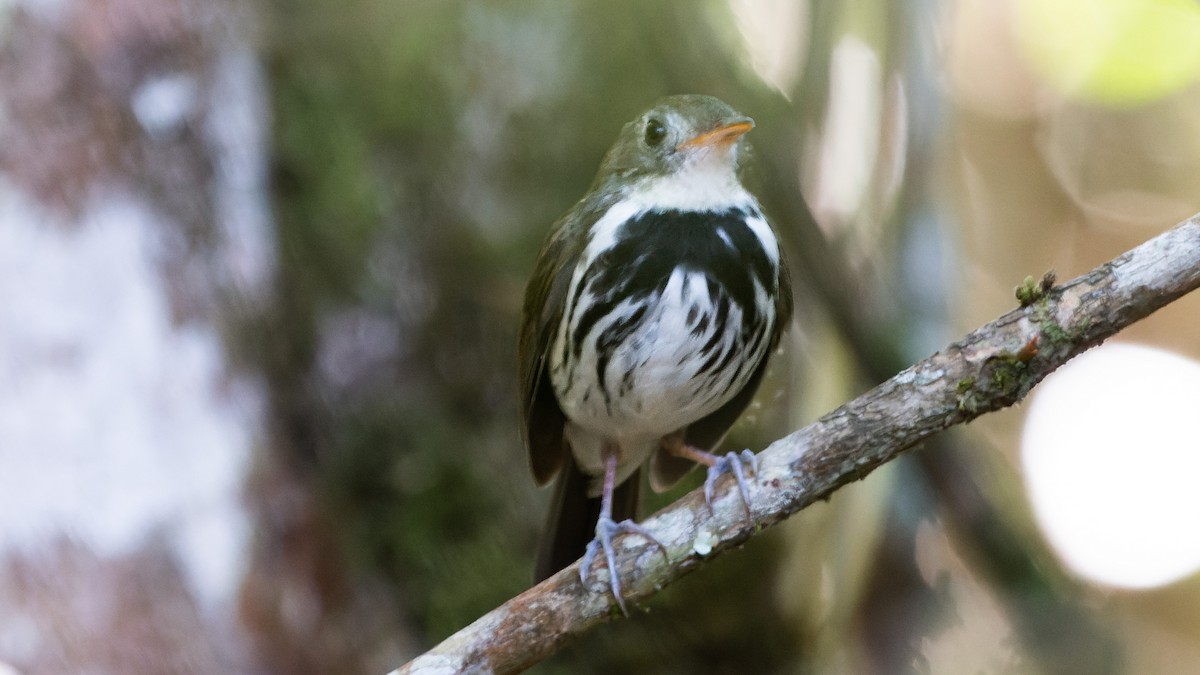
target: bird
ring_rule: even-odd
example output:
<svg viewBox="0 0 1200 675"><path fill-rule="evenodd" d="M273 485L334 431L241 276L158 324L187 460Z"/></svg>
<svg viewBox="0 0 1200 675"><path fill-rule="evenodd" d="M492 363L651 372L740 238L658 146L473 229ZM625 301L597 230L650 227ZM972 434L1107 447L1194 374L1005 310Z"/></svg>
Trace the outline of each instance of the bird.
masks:
<svg viewBox="0 0 1200 675"><path fill-rule="evenodd" d="M558 480L535 572L536 583L581 558L580 580L584 583L596 555L602 551L609 570L608 587L622 611L628 614L615 562L614 538L633 535L647 540L666 557L667 549L635 521L642 469L648 464L649 485L658 492L671 488L695 465L708 466L705 493L710 505L713 480L723 472L734 473L748 515L751 501L743 470L758 470L751 451L718 455L713 452L752 399L792 314L791 278L781 245L759 203L739 180L739 149L755 122L716 97L692 94L664 97L622 128L585 195L552 226L539 252L523 298L518 348L522 435L536 484Z"/></svg>

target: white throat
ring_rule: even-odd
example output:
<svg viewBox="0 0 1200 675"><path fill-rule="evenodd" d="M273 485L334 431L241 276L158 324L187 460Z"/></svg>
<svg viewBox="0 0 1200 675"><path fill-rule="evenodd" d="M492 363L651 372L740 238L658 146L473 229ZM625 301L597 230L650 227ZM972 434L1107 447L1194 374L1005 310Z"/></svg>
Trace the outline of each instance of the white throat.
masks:
<svg viewBox="0 0 1200 675"><path fill-rule="evenodd" d="M638 203L646 209L706 211L722 210L751 203L753 199L740 183L734 169L734 164L726 153L720 151L704 150L697 156L688 158L679 170L666 175L648 177L639 181L629 193L628 198Z"/></svg>

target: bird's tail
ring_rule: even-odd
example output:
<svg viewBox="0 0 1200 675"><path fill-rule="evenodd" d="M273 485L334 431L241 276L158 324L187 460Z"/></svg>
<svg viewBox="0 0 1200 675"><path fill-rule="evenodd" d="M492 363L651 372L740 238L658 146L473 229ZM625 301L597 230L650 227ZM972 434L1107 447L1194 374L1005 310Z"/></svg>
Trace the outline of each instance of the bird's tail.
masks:
<svg viewBox="0 0 1200 675"><path fill-rule="evenodd" d="M534 582L538 583L572 563L583 555L588 544L595 536L595 526L601 511L601 497L588 497L588 489L591 479L577 468L571 452L565 452L565 461L558 478L545 532L542 539L536 565ZM614 489L612 519L617 522L636 517L640 482L640 468Z"/></svg>

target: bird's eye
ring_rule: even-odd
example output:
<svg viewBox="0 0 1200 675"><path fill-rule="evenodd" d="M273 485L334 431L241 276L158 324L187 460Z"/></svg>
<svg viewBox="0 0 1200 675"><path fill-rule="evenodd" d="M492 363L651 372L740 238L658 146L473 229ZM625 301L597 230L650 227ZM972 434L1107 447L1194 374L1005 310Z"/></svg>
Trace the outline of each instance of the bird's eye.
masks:
<svg viewBox="0 0 1200 675"><path fill-rule="evenodd" d="M667 134L666 128L662 122L654 118L652 118L647 121L644 134L644 139L646 144L651 147L655 147L661 144Z"/></svg>

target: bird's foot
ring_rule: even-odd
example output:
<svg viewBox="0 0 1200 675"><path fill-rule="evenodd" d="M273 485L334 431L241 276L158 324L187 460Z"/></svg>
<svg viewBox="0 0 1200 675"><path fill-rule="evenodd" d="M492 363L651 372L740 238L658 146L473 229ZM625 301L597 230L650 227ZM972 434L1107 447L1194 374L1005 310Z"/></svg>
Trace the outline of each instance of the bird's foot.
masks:
<svg viewBox="0 0 1200 675"><path fill-rule="evenodd" d="M708 467L707 473L704 485L704 492L706 503L712 512L712 498L713 486L718 477L724 473L731 473L735 478L748 518L752 518L750 507L750 493L749 484L745 477L745 470L746 466L757 477L758 469L757 456L747 448L740 453L730 452L722 456L715 456L716 461Z"/></svg>
<svg viewBox="0 0 1200 675"><path fill-rule="evenodd" d="M623 613L627 616L629 614L622 595L613 541L616 535L634 535L642 537L658 548L665 558L670 560L666 547L653 536L647 529L628 519L618 523L605 516L601 516L597 521L595 532L597 536L587 546L580 568L580 581L586 583L587 574L598 550L602 549L607 563L611 591Z"/></svg>

